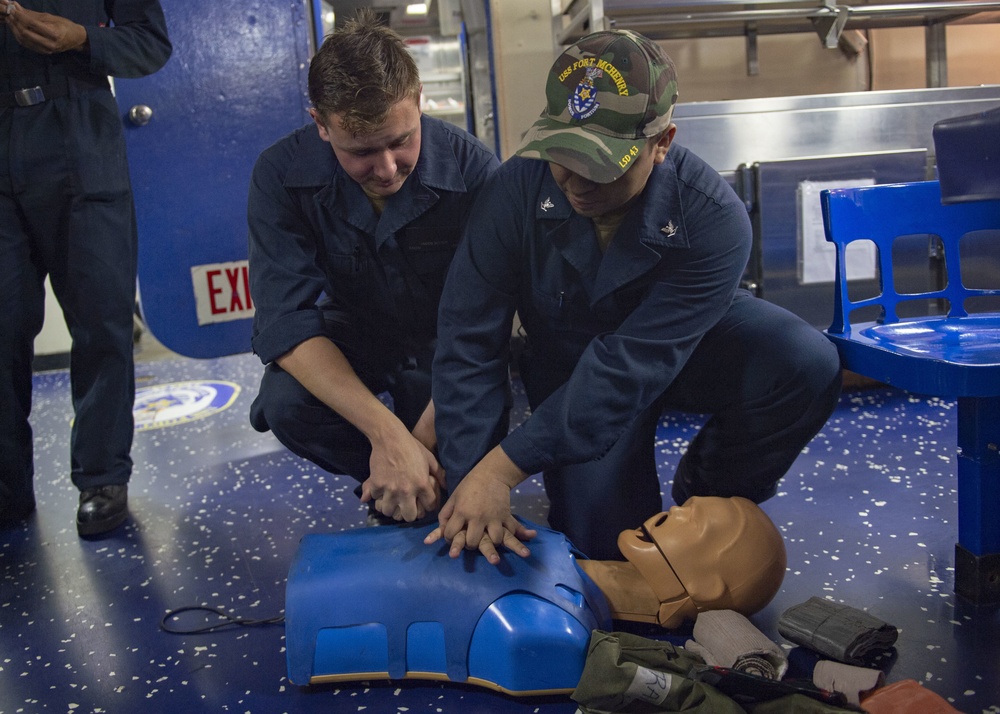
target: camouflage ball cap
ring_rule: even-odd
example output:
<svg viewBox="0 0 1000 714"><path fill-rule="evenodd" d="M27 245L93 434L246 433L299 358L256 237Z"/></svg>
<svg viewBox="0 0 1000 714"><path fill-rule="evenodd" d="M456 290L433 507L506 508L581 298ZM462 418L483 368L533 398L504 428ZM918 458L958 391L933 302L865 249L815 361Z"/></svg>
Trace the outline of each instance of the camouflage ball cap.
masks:
<svg viewBox="0 0 1000 714"><path fill-rule="evenodd" d="M623 175L648 138L656 136L669 126L673 108L677 98L677 79L673 62L655 42L632 31L618 30L593 33L569 47L553 64L546 85L547 107L528 131L515 153L522 157L550 161L597 183L609 183Z"/></svg>

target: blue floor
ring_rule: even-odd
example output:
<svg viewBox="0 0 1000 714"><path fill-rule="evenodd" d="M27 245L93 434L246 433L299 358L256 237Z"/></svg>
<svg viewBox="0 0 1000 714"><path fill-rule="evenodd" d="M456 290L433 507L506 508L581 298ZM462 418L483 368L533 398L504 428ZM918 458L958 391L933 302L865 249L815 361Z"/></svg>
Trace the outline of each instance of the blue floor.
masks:
<svg viewBox="0 0 1000 714"><path fill-rule="evenodd" d="M566 697L517 698L475 687L428 682L378 682L304 688L287 682L282 624L272 624L197 635L172 635L159 630L160 619L171 609L198 604L220 607L246 618L265 619L282 614L286 572L302 535L363 526L364 516L349 478L329 475L285 451L271 436L253 432L246 417L261 368L255 357L244 355L210 360L166 359L136 366L141 390L176 382L217 381L238 394L196 419L177 419L136 433L129 523L103 539L80 540L73 524L77 494L68 478L69 378L64 371L36 375L34 400L37 514L22 526L0 532L0 714L44 712L252 712L388 712L573 714L576 706ZM975 608L953 596L956 515L954 403L881 389L845 393L835 414L794 465L777 496L763 506L785 536L789 568L781 592L752 622L778 643L777 619L786 608L818 595L861 608L900 628L897 654L888 671L888 682L913 678L947 699L961 712L1000 712L1000 616L997 608ZM665 484L699 421L691 416L667 415L657 445ZM532 479L513 495L516 513L543 524L546 506L538 479Z"/></svg>

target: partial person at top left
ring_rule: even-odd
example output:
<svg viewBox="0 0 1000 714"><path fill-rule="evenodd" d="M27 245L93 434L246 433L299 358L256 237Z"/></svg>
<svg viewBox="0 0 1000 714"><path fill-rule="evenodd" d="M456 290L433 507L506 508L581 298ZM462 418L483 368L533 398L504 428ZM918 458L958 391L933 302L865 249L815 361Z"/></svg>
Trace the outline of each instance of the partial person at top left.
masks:
<svg viewBox="0 0 1000 714"><path fill-rule="evenodd" d="M172 51L162 8L157 0L22 0L0 0L0 291L5 301L0 323L0 528L14 526L35 511L33 445L30 423L34 339L43 327L46 275L60 305L71 335L70 370L75 418L71 429L70 476L80 493L75 523L80 536L98 535L120 526L127 518L127 490L133 467L131 456L134 393L133 320L136 296L137 231L122 123L108 77L136 78L154 73L166 63Z"/></svg>

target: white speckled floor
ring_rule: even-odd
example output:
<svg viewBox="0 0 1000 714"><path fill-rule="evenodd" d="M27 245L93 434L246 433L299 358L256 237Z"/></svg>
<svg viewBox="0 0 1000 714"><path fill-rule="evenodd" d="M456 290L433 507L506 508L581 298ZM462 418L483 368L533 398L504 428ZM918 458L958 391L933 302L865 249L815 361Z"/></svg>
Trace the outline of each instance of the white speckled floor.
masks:
<svg viewBox="0 0 1000 714"><path fill-rule="evenodd" d="M472 687L427 682L381 683L300 688L287 682L282 624L195 635L170 635L159 630L160 619L170 609L196 604L216 605L243 617L263 619L282 614L287 569L302 534L362 526L364 515L348 478L328 475L284 450L271 436L254 433L245 417L261 370L255 357L242 355L210 360L165 359L137 365L139 388L190 380L225 380L241 387L232 405L205 418L136 433L129 524L102 539L80 540L73 523L77 495L68 478L69 378L64 371L36 375L34 400L37 514L23 525L0 532L0 714L47 712L314 712L573 713L576 706L566 697L522 699ZM763 506L787 538L789 568L781 593L752 622L778 642L777 621L783 610L816 594L861 608L901 628L896 653L887 680L915 679L949 700L963 713L1000 712L1000 615L997 608L974 608L952 595L956 519L954 403L886 390L846 393L836 413L784 479L780 495ZM693 418L673 414L664 420L659 447L665 482L698 422ZM545 522L545 504L538 479L532 479L515 494L515 511L532 521Z"/></svg>

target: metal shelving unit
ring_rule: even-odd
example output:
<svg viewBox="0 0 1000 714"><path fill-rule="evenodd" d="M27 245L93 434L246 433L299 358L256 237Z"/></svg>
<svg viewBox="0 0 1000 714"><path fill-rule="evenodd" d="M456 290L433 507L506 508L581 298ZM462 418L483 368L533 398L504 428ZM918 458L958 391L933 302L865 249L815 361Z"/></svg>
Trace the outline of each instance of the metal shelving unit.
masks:
<svg viewBox="0 0 1000 714"><path fill-rule="evenodd" d="M977 24L1000 23L1000 2L981 0L938 0L934 2L896 2L877 4L828 0L760 0L750 3L727 0L691 0L676 2L660 0L552 0L553 34L555 46L565 46L593 31L616 28L633 29L657 40L741 36L746 37L748 69L756 66L757 40L759 35L815 32L826 47L837 48L844 31L904 27L925 27L928 87L947 87L947 61L945 28L950 24Z"/></svg>

